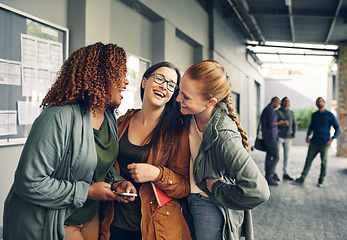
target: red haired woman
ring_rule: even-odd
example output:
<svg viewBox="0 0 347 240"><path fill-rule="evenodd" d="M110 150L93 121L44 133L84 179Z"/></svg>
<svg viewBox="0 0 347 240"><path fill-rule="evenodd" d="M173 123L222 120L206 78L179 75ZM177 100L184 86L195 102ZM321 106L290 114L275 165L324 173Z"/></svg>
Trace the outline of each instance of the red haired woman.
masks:
<svg viewBox="0 0 347 240"><path fill-rule="evenodd" d="M190 177L191 189L188 198L189 208L193 218L190 222L194 223L190 227L193 239L202 240L235 240L245 235L245 239L253 239L253 231L250 210L265 201L269 198L269 189L265 179L248 153L247 135L242 127L231 103L230 86L229 78L225 70L218 62L211 60L206 60L197 63L188 68L182 78L180 85L180 90L177 100L181 106L181 113L186 115L185 124L189 129L189 145L191 154L190 171Z"/></svg>

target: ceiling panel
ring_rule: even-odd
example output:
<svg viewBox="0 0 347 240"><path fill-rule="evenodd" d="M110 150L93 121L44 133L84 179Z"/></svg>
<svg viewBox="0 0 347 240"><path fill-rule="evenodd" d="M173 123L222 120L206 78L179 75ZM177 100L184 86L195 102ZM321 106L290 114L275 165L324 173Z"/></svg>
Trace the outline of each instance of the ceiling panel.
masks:
<svg viewBox="0 0 347 240"><path fill-rule="evenodd" d="M233 21L232 24L237 24L245 38L261 46L257 49L253 47L249 48L264 66L271 62L277 62L279 65L288 63L293 64L298 63L329 64L337 57L337 48L334 52L326 50L317 51L321 46L309 47L305 50L295 47L297 43L318 44L325 46L332 45L337 45L342 41L347 41L347 0L220 0L223 7L224 16L232 16ZM265 49L259 50L270 41L280 42L280 45L293 44L294 52L290 53L291 50ZM251 35L243 26L244 22L252 31ZM263 55L262 51L269 51ZM238 14L234 13L237 8Z"/></svg>

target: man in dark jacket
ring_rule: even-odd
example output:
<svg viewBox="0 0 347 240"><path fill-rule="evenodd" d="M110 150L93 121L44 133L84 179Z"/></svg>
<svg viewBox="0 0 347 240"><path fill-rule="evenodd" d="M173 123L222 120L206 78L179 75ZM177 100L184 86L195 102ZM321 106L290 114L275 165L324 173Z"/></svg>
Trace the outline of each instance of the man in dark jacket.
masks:
<svg viewBox="0 0 347 240"><path fill-rule="evenodd" d="M322 188L324 179L325 178L327 169L328 151L332 141L338 137L340 133L340 127L338 122L334 115L329 111L325 110L325 101L322 97L318 97L316 101L316 105L319 110L313 113L311 118L311 122L308 129L306 138L306 142L309 143L309 146L304 168L301 174L301 177L295 180L294 183L299 184L303 184L309 172L312 163L317 154L320 153L321 161L321 168L317 186ZM335 130L334 134L331 138L330 131L332 126ZM310 137L313 132L312 139Z"/></svg>
<svg viewBox="0 0 347 240"><path fill-rule="evenodd" d="M265 168L265 177L269 185L277 186L278 184L273 178L276 166L278 162L279 158L278 143L277 144L278 138L278 131L277 126L286 124L287 122L282 120L278 121L277 115L275 110L281 102L278 97L273 97L268 105L263 109L261 116L261 123L262 137L265 144L266 151Z"/></svg>

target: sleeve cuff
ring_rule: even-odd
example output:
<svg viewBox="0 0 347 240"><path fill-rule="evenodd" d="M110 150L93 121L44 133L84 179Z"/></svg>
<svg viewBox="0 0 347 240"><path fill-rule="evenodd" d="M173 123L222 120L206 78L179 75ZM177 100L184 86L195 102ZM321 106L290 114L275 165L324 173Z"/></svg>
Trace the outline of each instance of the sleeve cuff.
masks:
<svg viewBox="0 0 347 240"><path fill-rule="evenodd" d="M157 178L153 181L154 183L160 181L163 177L164 170L163 167L157 166L159 168L160 172Z"/></svg>
<svg viewBox="0 0 347 240"><path fill-rule="evenodd" d="M217 181L212 185L211 192L215 192L215 189L219 187L225 183L224 181L220 180Z"/></svg>
<svg viewBox="0 0 347 240"><path fill-rule="evenodd" d="M73 203L74 206L78 208L82 207L85 202L86 202L89 190L89 184L85 182L77 182L76 184L76 188L75 197Z"/></svg>

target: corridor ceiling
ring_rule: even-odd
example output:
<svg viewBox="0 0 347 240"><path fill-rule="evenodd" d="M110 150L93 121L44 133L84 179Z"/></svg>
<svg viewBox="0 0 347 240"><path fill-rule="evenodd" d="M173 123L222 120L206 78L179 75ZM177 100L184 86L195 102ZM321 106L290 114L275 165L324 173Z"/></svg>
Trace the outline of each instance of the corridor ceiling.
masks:
<svg viewBox="0 0 347 240"><path fill-rule="evenodd" d="M273 61L285 63L284 57L288 57L293 59L293 56L316 57L328 55L333 56L337 55L337 46L340 41L347 41L347 0L221 0L224 18L237 26L241 32L248 41L248 48L251 54L255 54L261 64ZM277 60L271 60L274 56ZM317 45L307 45L309 44L319 44ZM280 46L286 48L277 48Z"/></svg>

